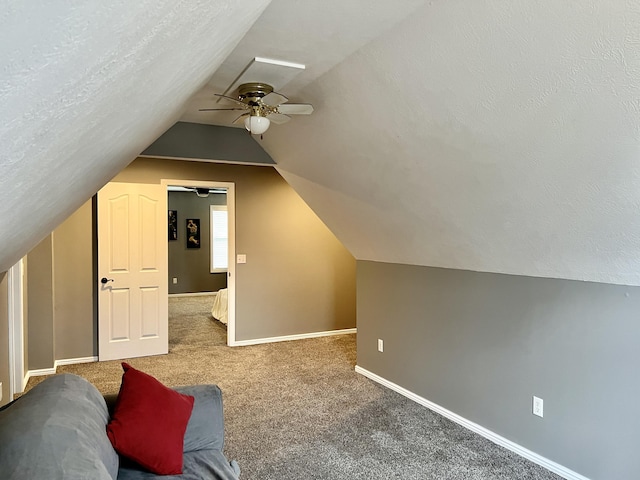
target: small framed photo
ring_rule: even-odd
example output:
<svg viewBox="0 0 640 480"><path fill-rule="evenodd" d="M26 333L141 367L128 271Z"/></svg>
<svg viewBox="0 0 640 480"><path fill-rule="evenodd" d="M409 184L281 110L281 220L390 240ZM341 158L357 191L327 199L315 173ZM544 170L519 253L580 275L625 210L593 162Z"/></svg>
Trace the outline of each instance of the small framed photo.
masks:
<svg viewBox="0 0 640 480"><path fill-rule="evenodd" d="M186 219L186 239L187 237L186 246L188 248L200 248L200 219Z"/></svg>
<svg viewBox="0 0 640 480"><path fill-rule="evenodd" d="M178 236L178 226L177 222L178 212L175 210L168 210L168 240L170 241L177 240Z"/></svg>

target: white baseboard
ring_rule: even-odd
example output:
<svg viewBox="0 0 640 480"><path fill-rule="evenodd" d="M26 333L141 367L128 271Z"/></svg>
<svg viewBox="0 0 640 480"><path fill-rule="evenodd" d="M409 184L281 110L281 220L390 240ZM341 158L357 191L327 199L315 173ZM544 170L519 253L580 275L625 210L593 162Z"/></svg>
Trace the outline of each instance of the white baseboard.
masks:
<svg viewBox="0 0 640 480"><path fill-rule="evenodd" d="M66 359L59 359L54 362L55 369L59 366L66 365L78 364L87 363L93 363L98 361L98 356L91 356L89 357L72 358Z"/></svg>
<svg viewBox="0 0 640 480"><path fill-rule="evenodd" d="M169 294L168 296L169 298L186 297L207 296L214 296L218 293L216 292L196 292L192 293L183 293Z"/></svg>
<svg viewBox="0 0 640 480"><path fill-rule="evenodd" d="M38 369L30 370L27 372L26 377L30 378L32 377L50 375L57 373L55 367L52 368Z"/></svg>
<svg viewBox="0 0 640 480"><path fill-rule="evenodd" d="M236 341L229 345L231 346L246 346L295 340L314 338L337 335L352 334L357 332L357 328L349 328L351 329L346 329L326 331L284 336L273 337Z"/></svg>
<svg viewBox="0 0 640 480"><path fill-rule="evenodd" d="M56 374L58 366L65 365L69 365L76 364L98 362L98 356L92 356L90 357L85 357L65 359L55 360L54 363L54 367L50 368L30 370L27 371L23 380L22 391L23 393L28 381L31 377L39 376L50 375Z"/></svg>
<svg viewBox="0 0 640 480"><path fill-rule="evenodd" d="M418 395L371 372L361 367L356 365L355 370L358 373L398 393L470 430L507 449L531 461L568 480L589 480L589 479L563 466L517 444L485 428Z"/></svg>
<svg viewBox="0 0 640 480"><path fill-rule="evenodd" d="M51 375L56 373L55 367L51 368L28 370L25 374L22 384L22 388L20 392L14 392L17 393L22 393L25 389L28 382L31 377Z"/></svg>
<svg viewBox="0 0 640 480"><path fill-rule="evenodd" d="M14 396L17 393L23 393L30 378L30 373L31 372L27 371L24 376L22 382L22 386L19 392L14 392Z"/></svg>

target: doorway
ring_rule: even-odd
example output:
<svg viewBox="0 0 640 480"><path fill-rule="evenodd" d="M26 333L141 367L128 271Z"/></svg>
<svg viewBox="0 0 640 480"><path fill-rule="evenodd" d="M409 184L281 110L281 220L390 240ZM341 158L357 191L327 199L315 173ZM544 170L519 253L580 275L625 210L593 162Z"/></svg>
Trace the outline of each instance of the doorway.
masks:
<svg viewBox="0 0 640 480"><path fill-rule="evenodd" d="M214 218L214 211L219 213L220 209L213 206L207 206L207 221L202 223L208 227L200 228L201 218L186 218L191 216L178 210L173 212L175 225L171 225L172 220L170 218L168 231L169 241L175 245L184 252L194 257L207 258L199 263L205 263L208 275L219 275L223 273L226 275L226 306L227 314L226 331L226 345L235 346L235 292L236 288L235 273L235 184L230 182L172 179L163 179L162 184L167 192L179 190L203 197L224 192L226 196L226 209L227 229L226 252L215 246L221 247L219 238L213 238L210 225ZM170 273L168 280L170 287L181 282L180 278ZM226 265L220 265L220 251L226 254ZM198 232L197 237L192 236L193 232ZM203 242L205 235L207 241Z"/></svg>

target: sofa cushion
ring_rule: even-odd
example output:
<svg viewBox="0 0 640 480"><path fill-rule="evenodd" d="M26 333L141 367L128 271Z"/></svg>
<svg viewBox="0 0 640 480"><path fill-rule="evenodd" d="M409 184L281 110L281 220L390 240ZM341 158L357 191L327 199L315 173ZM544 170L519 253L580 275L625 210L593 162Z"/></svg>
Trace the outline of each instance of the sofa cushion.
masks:
<svg viewBox="0 0 640 480"><path fill-rule="evenodd" d="M215 449L222 450L224 445L224 427L222 397L219 387L215 385L196 385L192 386L177 387L176 390L181 393L186 395L193 396L195 400L193 410L185 433L183 449L185 453L193 451L208 449Z"/></svg>
<svg viewBox="0 0 640 480"><path fill-rule="evenodd" d="M130 366L123 362L124 374L112 418L107 427L107 434L115 450L123 456L132 460L154 473L161 475L173 475L182 473L184 436L194 404L194 398L177 392L165 386L153 377Z"/></svg>
<svg viewBox="0 0 640 480"><path fill-rule="evenodd" d="M83 378L68 373L50 377L0 411L0 475L5 479L116 479L118 470L118 458L105 433L108 416L105 400L95 387Z"/></svg>
<svg viewBox="0 0 640 480"><path fill-rule="evenodd" d="M220 450L215 449L211 450L205 450L207 449L185 453L184 457L183 473L180 475L162 477L163 480L171 480L175 479L186 480L239 480L240 471L236 462L229 462ZM119 473L118 480L150 480L157 478L155 475L145 471L134 465L122 464Z"/></svg>

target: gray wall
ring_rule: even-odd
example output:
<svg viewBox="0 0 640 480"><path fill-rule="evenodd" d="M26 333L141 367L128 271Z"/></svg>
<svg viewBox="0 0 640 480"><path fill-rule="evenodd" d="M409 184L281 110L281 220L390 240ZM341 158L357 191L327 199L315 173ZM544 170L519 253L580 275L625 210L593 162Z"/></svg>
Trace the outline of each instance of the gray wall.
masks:
<svg viewBox="0 0 640 480"><path fill-rule="evenodd" d="M0 400L0 406L5 404L12 400L9 395L10 386L9 383L10 379L9 375L9 348L8 325L8 277L7 272L1 272L0 275L0 382L2 382L2 400Z"/></svg>
<svg viewBox="0 0 640 480"><path fill-rule="evenodd" d="M27 282L28 297L27 301L28 309L26 330L28 338L28 358L27 369L34 370L54 367L54 324L53 301L53 261L52 238L50 234L28 253L27 269L28 273Z"/></svg>
<svg viewBox="0 0 640 480"><path fill-rule="evenodd" d="M95 243L94 206L91 200L86 203L31 251L25 259L25 300L24 317L25 345L24 365L30 370L53 368L55 360L85 358L97 355L97 323L94 248Z"/></svg>
<svg viewBox="0 0 640 480"><path fill-rule="evenodd" d="M54 292L53 300L55 329L54 334L55 360L91 357L97 354L97 342L91 341L97 334L97 316L94 308L96 287L93 258L93 239L94 229L92 228L93 208L92 201L87 202L53 232L53 270Z"/></svg>
<svg viewBox="0 0 640 480"><path fill-rule="evenodd" d="M637 371L640 364L640 288L574 281L513 276L434 268L359 261L357 277L358 365L523 446L594 480L640 478L640 458L636 453L640 440L640 416L637 409L640 387ZM532 395L544 398L544 419L532 416ZM384 339L384 353L377 352L377 338Z"/></svg>
<svg viewBox="0 0 640 480"><path fill-rule="evenodd" d="M224 161L236 163L249 163L265 165L276 165L269 155L253 138L245 129L185 122L177 122L142 153L142 156L147 156L155 158L173 158L218 161Z"/></svg>
<svg viewBox="0 0 640 480"><path fill-rule="evenodd" d="M207 197L199 197L193 192L168 192L168 208L178 212L178 240L168 242L169 294L200 292L211 292L227 287L227 273L210 273L210 205L226 205L226 194L211 194ZM201 242L201 249L186 248L186 222L188 218L200 218ZM174 277L178 279L178 283L174 285L171 281Z"/></svg>
<svg viewBox="0 0 640 480"><path fill-rule="evenodd" d="M159 182L161 178L236 182L236 252L247 254L248 263L237 267L237 340L242 340L355 327L355 260L309 208L273 168L148 159L140 158L113 180L146 183ZM97 355L95 260L95 210L90 200L68 219L27 256L25 266L26 295L25 304L25 364L29 369L52 368L56 359L81 358Z"/></svg>
<svg viewBox="0 0 640 480"><path fill-rule="evenodd" d="M216 164L140 158L115 177L113 181L143 183L159 183L161 178L236 182L236 252L247 254L247 263L236 267L236 340L244 340L348 328L355 327L355 260L296 193L273 168L238 165Z"/></svg>

